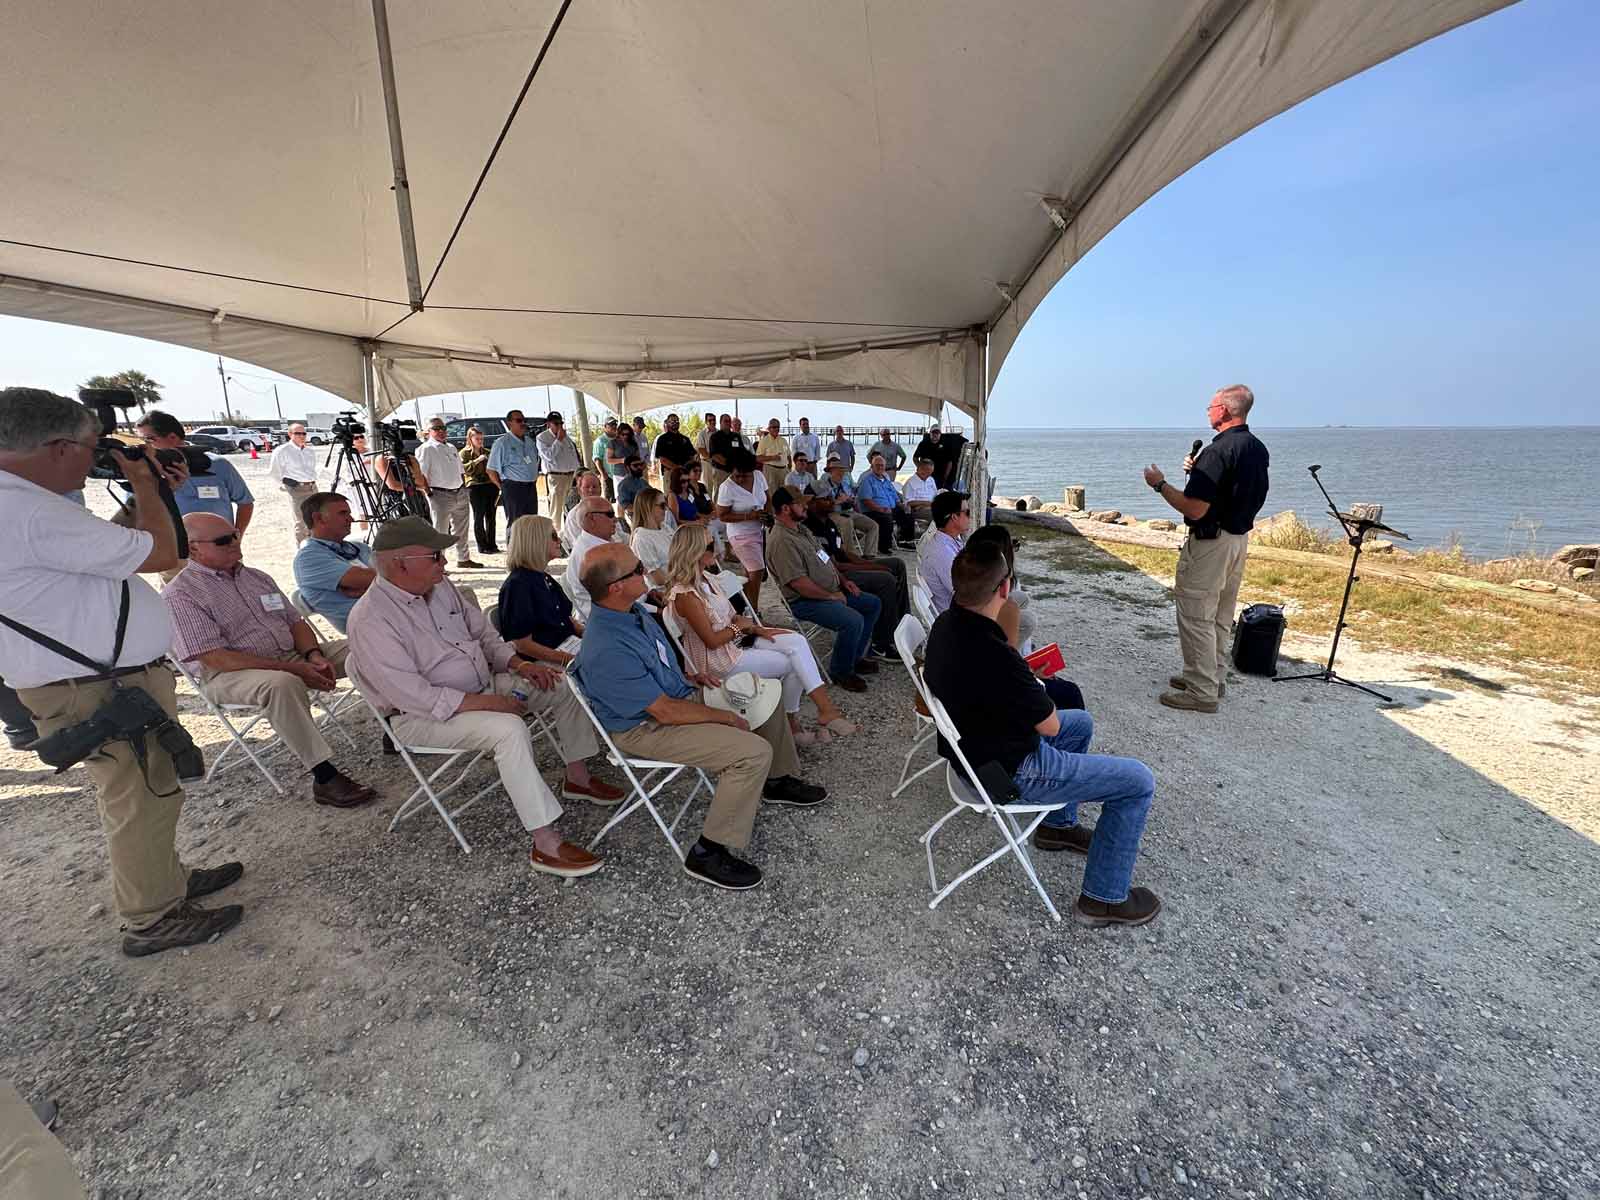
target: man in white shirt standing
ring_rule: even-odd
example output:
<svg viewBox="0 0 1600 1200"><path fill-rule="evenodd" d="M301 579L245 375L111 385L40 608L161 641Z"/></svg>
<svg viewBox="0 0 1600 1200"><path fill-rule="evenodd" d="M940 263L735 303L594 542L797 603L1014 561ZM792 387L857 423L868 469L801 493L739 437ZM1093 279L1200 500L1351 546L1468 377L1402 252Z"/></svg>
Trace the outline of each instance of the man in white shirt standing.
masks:
<svg viewBox="0 0 1600 1200"><path fill-rule="evenodd" d="M468 537L471 522L469 499L464 472L459 453L447 440L446 424L437 416L430 421L427 438L417 449L417 460L428 485L428 498L434 526L440 533L456 537L455 552L457 566L463 568L481 568L483 564L470 559Z"/></svg>
<svg viewBox="0 0 1600 1200"><path fill-rule="evenodd" d="M564 519L567 497L573 485L576 473L582 469L581 457L577 447L567 435L562 414L552 410L547 416L544 429L536 438L542 472L545 476L551 519L559 524Z"/></svg>
<svg viewBox="0 0 1600 1200"><path fill-rule="evenodd" d="M99 422L92 412L71 400L40 389L12 388L0 391L0 510L8 531L0 547L0 658L8 681L35 719L41 739L90 719L123 689L140 691L175 723L177 715L173 674L162 662L173 640L173 627L158 594L136 574L168 569L179 560L177 532L157 486L154 461L143 448L121 463L135 497L137 529L124 528L98 519L67 496L82 487L95 453ZM174 757L151 730L104 742L83 761L95 790L108 848L115 905L127 929L122 951L134 957L206 942L239 922L243 909L236 905L208 911L192 902L241 878L241 863L191 870L178 857L174 839L183 798ZM22 632L22 627L57 644L51 647ZM70 650L100 667L90 665L58 651ZM181 471L168 476L181 485Z"/></svg>
<svg viewBox="0 0 1600 1200"><path fill-rule="evenodd" d="M810 464L821 462L821 445L819 436L811 432L808 418L802 416L799 420L800 432L793 436L791 440L792 461L803 454Z"/></svg>
<svg viewBox="0 0 1600 1200"><path fill-rule="evenodd" d="M318 457L316 449L308 445L305 425L297 422L289 426L289 440L275 449L270 458L269 473L288 493L295 524L295 538L297 545L310 535L301 513L301 502L317 491Z"/></svg>

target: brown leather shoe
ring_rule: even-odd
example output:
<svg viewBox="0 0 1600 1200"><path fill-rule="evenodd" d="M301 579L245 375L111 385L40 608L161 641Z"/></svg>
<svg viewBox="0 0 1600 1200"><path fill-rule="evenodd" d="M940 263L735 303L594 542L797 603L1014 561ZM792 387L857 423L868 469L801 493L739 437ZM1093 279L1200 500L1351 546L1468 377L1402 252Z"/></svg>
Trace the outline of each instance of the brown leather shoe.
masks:
<svg viewBox="0 0 1600 1200"><path fill-rule="evenodd" d="M1094 830L1080 826L1063 827L1041 824L1034 834L1032 840L1034 848L1041 851L1068 851L1088 855Z"/></svg>
<svg viewBox="0 0 1600 1200"><path fill-rule="evenodd" d="M530 863L535 871L570 878L575 878L595 873L603 864L603 859L564 839L555 855L545 855L535 844L530 851Z"/></svg>
<svg viewBox="0 0 1600 1200"><path fill-rule="evenodd" d="M859 675L853 674L833 681L835 685L853 693L862 693L868 691L868 685Z"/></svg>
<svg viewBox="0 0 1600 1200"><path fill-rule="evenodd" d="M1074 905L1074 918L1079 924L1094 928L1116 925L1143 925L1154 919L1161 911L1162 903L1151 890L1141 887L1130 888L1128 898L1119 904L1113 904L1093 899L1081 894Z"/></svg>
<svg viewBox="0 0 1600 1200"><path fill-rule="evenodd" d="M869 659L863 659L856 664L855 670L858 675L871 675L879 673L880 668L876 661Z"/></svg>
<svg viewBox="0 0 1600 1200"><path fill-rule="evenodd" d="M616 805L627 795L626 791L592 777L588 785L580 785L567 781L563 782L561 798L571 800L587 800L597 805L607 807Z"/></svg>
<svg viewBox="0 0 1600 1200"><path fill-rule="evenodd" d="M317 804L339 808L351 808L361 806L376 798L377 793L374 789L361 785L341 772L337 772L329 782L313 785L313 797Z"/></svg>

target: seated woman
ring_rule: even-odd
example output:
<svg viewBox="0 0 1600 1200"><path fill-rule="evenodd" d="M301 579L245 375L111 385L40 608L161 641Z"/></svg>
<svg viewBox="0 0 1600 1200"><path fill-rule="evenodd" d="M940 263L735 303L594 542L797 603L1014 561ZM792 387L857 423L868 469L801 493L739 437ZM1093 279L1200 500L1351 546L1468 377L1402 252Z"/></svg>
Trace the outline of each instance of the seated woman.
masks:
<svg viewBox="0 0 1600 1200"><path fill-rule="evenodd" d="M663 585L673 531L664 527L668 506L667 496L655 488L646 486L634 498L630 520L633 529L631 547L645 569L648 582L655 588Z"/></svg>
<svg viewBox="0 0 1600 1200"><path fill-rule="evenodd" d="M679 526L694 523L703 523L693 494L690 490L690 476L688 468L673 468L669 470L667 482L667 492L670 505L675 509Z"/></svg>
<svg viewBox="0 0 1600 1200"><path fill-rule="evenodd" d="M753 611L759 611L760 584L765 580L765 521L768 511L768 499L766 485L754 454L743 450L736 450L728 456L731 473L721 485L716 498L716 516L726 525L728 541L746 576L745 596Z"/></svg>
<svg viewBox="0 0 1600 1200"><path fill-rule="evenodd" d="M562 548L550 518L542 515L523 515L513 522L508 531L507 552L508 575L501 585L498 598L498 622L502 638L525 657L563 668L574 658L576 646L567 651L561 648L569 639L581 638L584 626L573 618L573 603L546 569L551 558L562 556Z"/></svg>
<svg viewBox="0 0 1600 1200"><path fill-rule="evenodd" d="M1002 607L997 619L1010 645L1024 654L1023 647L1033 641L1037 622L1029 607L1029 600L1016 576L1015 565L1015 546L1010 534L1004 525L993 523L974 530L965 541L967 546L990 540L1000 547L1011 570L1012 591ZM1056 677L1041 677L1041 682L1058 709L1086 709L1080 687L1070 681Z"/></svg>
<svg viewBox="0 0 1600 1200"><path fill-rule="evenodd" d="M673 537L667 570L668 600L682 634L682 645L688 669L722 679L741 670L781 681L783 705L796 745L813 745L856 732L858 726L844 718L829 696L806 638L794 631L764 626L755 620L736 614L731 603L706 575L716 562L712 540L704 528L683 525ZM815 732L802 730L798 716L802 692L809 696L817 708L819 727Z"/></svg>

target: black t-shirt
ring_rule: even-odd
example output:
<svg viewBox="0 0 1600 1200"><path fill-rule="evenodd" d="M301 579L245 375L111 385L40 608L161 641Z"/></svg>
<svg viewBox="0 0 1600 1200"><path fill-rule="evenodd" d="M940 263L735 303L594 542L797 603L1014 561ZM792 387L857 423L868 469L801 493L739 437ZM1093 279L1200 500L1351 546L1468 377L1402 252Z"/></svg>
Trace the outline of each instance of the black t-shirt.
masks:
<svg viewBox="0 0 1600 1200"><path fill-rule="evenodd" d="M1184 496L1206 501L1211 505L1207 515L1197 521L1185 518L1185 523L1201 538L1214 538L1218 529L1235 534L1248 534L1268 494L1269 453L1265 445L1250 432L1247 425L1241 425L1220 432L1197 458L1184 490Z"/></svg>
<svg viewBox="0 0 1600 1200"><path fill-rule="evenodd" d="M680 433L668 431L659 435L654 444L654 457L659 461L667 461L682 466L697 457L693 444L687 437Z"/></svg>
<svg viewBox="0 0 1600 1200"><path fill-rule="evenodd" d="M939 443L925 436L917 445L912 456L913 463L926 459L937 464L940 460Z"/></svg>
<svg viewBox="0 0 1600 1200"><path fill-rule="evenodd" d="M961 747L975 771L995 760L1011 775L1040 743L1036 726L1056 709L1044 688L1015 649L1010 646L1000 625L982 614L954 604L935 620L926 645L924 679L930 691L943 704L961 734ZM953 763L954 755L941 736L938 751Z"/></svg>
<svg viewBox="0 0 1600 1200"><path fill-rule="evenodd" d="M808 515L803 523L816 537L823 547L836 562L842 560L841 543L838 527L826 517Z"/></svg>
<svg viewBox="0 0 1600 1200"><path fill-rule="evenodd" d="M498 619L501 635L508 643L529 636L538 644L554 649L577 632L570 618L574 604L546 572L518 568L511 571L501 585L498 600Z"/></svg>
<svg viewBox="0 0 1600 1200"><path fill-rule="evenodd" d="M742 434L738 432L719 430L708 438L708 448L710 455L714 458L719 456L725 459L736 449L747 449Z"/></svg>

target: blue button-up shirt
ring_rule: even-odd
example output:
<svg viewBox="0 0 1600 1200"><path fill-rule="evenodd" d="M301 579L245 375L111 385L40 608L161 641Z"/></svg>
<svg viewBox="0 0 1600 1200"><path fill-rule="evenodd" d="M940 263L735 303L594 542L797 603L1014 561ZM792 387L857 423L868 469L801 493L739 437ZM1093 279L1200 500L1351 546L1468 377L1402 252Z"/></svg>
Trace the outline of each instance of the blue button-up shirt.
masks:
<svg viewBox="0 0 1600 1200"><path fill-rule="evenodd" d="M493 444L490 452L487 469L495 472L504 480L515 482L535 482L539 467L539 453L536 439L532 437L518 437L507 432L498 437Z"/></svg>
<svg viewBox="0 0 1600 1200"><path fill-rule="evenodd" d="M349 615L359 597L347 595L338 590L339 582L352 567L372 568L374 559L372 548L366 543L308 538L300 547L293 562L293 571L297 586L302 595L315 611L328 619L340 633L344 633Z"/></svg>
<svg viewBox="0 0 1600 1200"><path fill-rule="evenodd" d="M953 586L951 578L951 566L963 543L940 530L923 545L919 553L919 572L930 593L935 615L941 614L949 608L953 600Z"/></svg>
<svg viewBox="0 0 1600 1200"><path fill-rule="evenodd" d="M892 478L886 475L881 477L870 471L863 474L857 481L856 488L857 494L862 501L870 500L891 511L901 503L900 495Z"/></svg>
<svg viewBox="0 0 1600 1200"><path fill-rule="evenodd" d="M679 700L696 696L696 689L683 677L661 625L636 605L622 613L594 604L573 668L596 717L607 731L614 733L634 728L650 718L646 709L663 695Z"/></svg>
<svg viewBox="0 0 1600 1200"><path fill-rule="evenodd" d="M236 519L235 506L254 503L253 494L232 464L217 456L210 456L210 475L191 476L173 492L174 500L180 514L207 513L217 515L232 524Z"/></svg>

